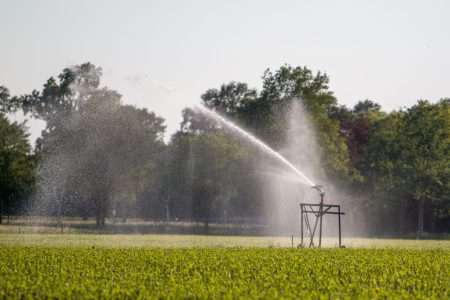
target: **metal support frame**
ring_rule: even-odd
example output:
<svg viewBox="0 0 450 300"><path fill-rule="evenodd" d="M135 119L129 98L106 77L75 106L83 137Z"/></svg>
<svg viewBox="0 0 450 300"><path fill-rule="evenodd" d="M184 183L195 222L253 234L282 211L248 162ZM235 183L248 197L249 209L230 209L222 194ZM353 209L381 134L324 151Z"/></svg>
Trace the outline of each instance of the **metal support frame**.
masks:
<svg viewBox="0 0 450 300"><path fill-rule="evenodd" d="M300 247L315 247L315 236L318 229L318 247L320 248L322 245L322 238L323 216L326 215L338 215L338 221L339 247L342 247L341 216L345 214L345 213L341 211L340 205L330 204L323 204L323 195L321 195L321 200L319 204L305 203L300 203L300 207L301 213L300 218L301 240ZM309 244L305 246L305 239L309 239Z"/></svg>

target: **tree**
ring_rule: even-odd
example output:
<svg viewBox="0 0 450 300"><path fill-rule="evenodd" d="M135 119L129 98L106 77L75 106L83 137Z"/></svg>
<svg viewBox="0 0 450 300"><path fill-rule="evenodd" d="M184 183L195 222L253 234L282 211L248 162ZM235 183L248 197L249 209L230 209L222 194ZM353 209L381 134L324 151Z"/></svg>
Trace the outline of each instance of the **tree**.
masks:
<svg viewBox="0 0 450 300"><path fill-rule="evenodd" d="M88 62L83 64L74 66L70 68L65 68L58 76L58 80L51 76L44 85L42 92L35 90L29 95L20 96L21 106L25 113L30 113L35 117L39 118L47 122L47 129L51 130L56 126L60 125L66 115L77 110L92 97L97 94L101 93L100 84L100 80L102 73L102 69Z"/></svg>
<svg viewBox="0 0 450 300"><path fill-rule="evenodd" d="M10 95L9 91L6 87L2 86L0 86L0 112L5 113L9 112L11 110L10 103Z"/></svg>
<svg viewBox="0 0 450 300"><path fill-rule="evenodd" d="M345 139L340 132L339 122L329 117L338 102L328 87L329 79L327 75L320 72L314 73L306 67L293 67L285 65L273 72L268 68L262 77L263 89L259 94L256 90L248 89L247 84L232 82L226 85L222 85L220 89L209 90L202 95L203 102L209 107L225 114L230 118L237 121L277 150L286 144L287 120L286 115L292 101L301 101L311 115L314 125L318 132L319 141L324 150L323 156L325 161L324 167L331 176L338 177L342 175L349 177L355 176L355 170L351 168Z"/></svg>
<svg viewBox="0 0 450 300"><path fill-rule="evenodd" d="M142 191L146 181L152 174L159 154L163 148L164 120L147 110L121 104L121 95L115 91L100 87L101 69L89 63L64 69L57 79L51 78L45 84L42 92L34 91L29 95L21 96L23 111L46 121L46 127L37 143L37 151L41 161L39 170L42 198L51 201L49 205L60 216L68 206L93 207L98 225L103 226L108 213L115 201L112 196L117 195L129 200L127 205L122 201L123 206L132 206L136 204L137 194ZM67 203L73 200L77 203Z"/></svg>
<svg viewBox="0 0 450 300"><path fill-rule="evenodd" d="M247 83L237 82L233 82L226 84L221 85L220 89L210 89L205 92L201 97L204 103L207 107L215 109L224 114L231 116L238 114L253 102L257 100L257 91L254 89L249 89Z"/></svg>
<svg viewBox="0 0 450 300"><path fill-rule="evenodd" d="M373 113L377 113L380 112L381 108L381 106L379 104L372 101L368 99L367 99L363 101L360 101L355 105L353 109L353 113L357 115L367 115L373 112Z"/></svg>
<svg viewBox="0 0 450 300"><path fill-rule="evenodd" d="M206 230L210 221L214 219L226 219L228 214L240 209L239 202L251 201L252 199L241 199L235 202L238 192L239 181L244 177L242 173L243 165L248 158L248 152L233 138L222 131L196 132L179 132L174 135L169 146L170 151L169 180L167 180L169 197L175 201L170 203L172 214L178 218L191 218L199 222L204 222Z"/></svg>
<svg viewBox="0 0 450 300"><path fill-rule="evenodd" d="M50 151L50 156L64 154L69 164L61 170L63 174L57 177L60 178L70 170L67 186L75 186L84 197L93 201L96 212L97 224L103 226L107 212L113 204L113 195L123 195L123 198L133 202L126 204L123 199L120 204L122 208L136 204L137 194L142 190L146 180L150 179L155 166L155 162L163 147L162 134L164 130L163 120L152 113L129 106L111 105L116 95L103 91L99 97L92 97L79 110L73 114L66 127L62 130L56 130L45 138L49 141L47 148L51 148L56 144L56 149Z"/></svg>
<svg viewBox="0 0 450 300"><path fill-rule="evenodd" d="M331 109L330 114L330 118L337 120L340 124L340 132L345 138L349 153L351 166L358 171L361 176L359 182L363 181L367 178L368 162L366 161L367 155L367 148L371 134L373 130L375 123L385 115L381 110L381 106L378 104L370 100L363 100L365 101L360 101L351 109L349 109L345 106L336 106Z"/></svg>
<svg viewBox="0 0 450 300"><path fill-rule="evenodd" d="M362 172L366 176L365 186L372 196L367 204L367 208L371 215L375 215L375 227L383 228L393 224L387 224L385 215L386 207L391 207L400 203L399 227L402 234L405 231L406 213L408 194L405 185L402 167L403 159L402 157L403 147L400 141L404 126L404 111L392 112L375 121L370 131L369 138L366 148L364 160L366 161L365 167Z"/></svg>
<svg viewBox="0 0 450 300"><path fill-rule="evenodd" d="M10 123L4 114L0 114L0 225L2 222L2 216L5 211L10 214L12 206L17 208L21 206L19 202L31 192L33 188L34 178L34 161L24 124Z"/></svg>
<svg viewBox="0 0 450 300"><path fill-rule="evenodd" d="M424 230L424 212L426 201L431 201L439 199L438 195L438 191L446 190L448 193L448 180L450 172L450 102L443 100L434 105L426 101L420 101L415 105L407 110L405 117L405 126L401 141L404 145L403 154L403 165L405 180L407 183L407 188L410 192L413 198L418 204L418 217L417 228L419 236Z"/></svg>
<svg viewBox="0 0 450 300"><path fill-rule="evenodd" d="M351 168L349 159L347 146L344 138L340 132L339 122L330 118L330 114L337 105L337 100L332 91L329 90L329 78L326 74L319 72L315 74L306 67L293 67L286 65L273 72L268 69L264 74L263 79L263 89L260 96L267 102L278 103L282 111L284 103L287 107L288 101L302 101L306 109L311 116L313 124L317 131L319 143L323 149L322 157L324 162L324 168L328 174L335 178L350 178L355 175L355 170ZM286 126L283 124L275 126L278 130L285 131ZM276 118L282 122L283 118Z"/></svg>
<svg viewBox="0 0 450 300"><path fill-rule="evenodd" d="M371 133L368 148L368 174L372 179L380 195L379 199L388 198L395 202L400 202L400 228L404 227L406 209L407 205L405 198L415 201L417 219L416 228L419 236L424 230L425 207L431 207L432 203L444 202L448 193L448 179L450 175L450 123L449 104L447 100L442 100L436 104L431 104L427 101L420 101L412 107L404 111L390 113L377 121ZM434 216L432 212L429 220L433 223ZM429 213L434 210L428 209Z"/></svg>

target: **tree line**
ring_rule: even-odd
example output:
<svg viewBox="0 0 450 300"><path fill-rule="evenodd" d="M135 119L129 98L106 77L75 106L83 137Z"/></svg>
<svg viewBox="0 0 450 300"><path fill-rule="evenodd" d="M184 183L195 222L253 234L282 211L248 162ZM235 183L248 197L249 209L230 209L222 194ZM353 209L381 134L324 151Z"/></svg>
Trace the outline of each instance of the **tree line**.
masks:
<svg viewBox="0 0 450 300"><path fill-rule="evenodd" d="M98 226L104 225L107 217L137 217L152 220L192 221L203 222L207 227L210 222L257 222L268 218L267 200L257 168L260 154L243 140L229 134L226 129L192 108L183 109L180 128L168 142L164 141L164 119L152 112L122 103L120 93L101 86L102 69L90 63L86 63L63 70L57 77L48 79L41 91L35 90L29 94L12 96L6 87L0 87L0 223L2 215L30 213L59 216L95 217ZM201 96L202 104L236 122L276 150L282 149L289 140L287 114L293 102L301 103L310 117L320 149L322 175L353 195L360 195L352 205L358 206L358 212L370 225L371 233L450 232L450 98L444 98L434 103L421 99L413 106L386 113L375 101L363 100L350 108L339 104L329 85L329 75L306 68L285 65L275 70L268 69L263 73L261 90L251 88L245 83L233 81L205 91ZM45 127L33 148L29 142L26 124L8 121L7 115L20 110L31 117L45 121Z"/></svg>

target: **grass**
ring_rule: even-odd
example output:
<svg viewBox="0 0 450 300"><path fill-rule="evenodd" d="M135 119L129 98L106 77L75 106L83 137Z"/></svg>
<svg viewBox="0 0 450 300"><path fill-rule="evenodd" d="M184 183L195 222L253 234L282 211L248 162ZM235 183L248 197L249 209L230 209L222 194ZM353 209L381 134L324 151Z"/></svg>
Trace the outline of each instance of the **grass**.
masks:
<svg viewBox="0 0 450 300"><path fill-rule="evenodd" d="M5 224L0 226L0 233L78 233L101 234L203 234L230 235L261 235L266 233L270 230L267 225L257 224L239 224L211 223L206 227L204 223L200 222L172 221L155 221L132 218L125 219L127 220L107 218L105 226L98 228L94 218L83 219L78 217L64 217L61 223L59 218L53 217L27 216L14 216L5 220Z"/></svg>
<svg viewBox="0 0 450 300"><path fill-rule="evenodd" d="M136 234L61 234L57 233L45 234L35 233L37 234L27 233L18 234L14 233L0 233L0 246L28 246L55 247L89 247L112 248L190 248L194 247L199 248L230 247L256 247L261 248L288 247L292 247L291 237L245 236L226 236L204 235ZM380 239L358 238L344 238L343 243L348 248L397 248L420 249L446 249L450 250L450 240L424 240ZM324 245L332 248L336 246L336 239L332 238L325 238ZM294 248L300 242L299 237L294 237Z"/></svg>

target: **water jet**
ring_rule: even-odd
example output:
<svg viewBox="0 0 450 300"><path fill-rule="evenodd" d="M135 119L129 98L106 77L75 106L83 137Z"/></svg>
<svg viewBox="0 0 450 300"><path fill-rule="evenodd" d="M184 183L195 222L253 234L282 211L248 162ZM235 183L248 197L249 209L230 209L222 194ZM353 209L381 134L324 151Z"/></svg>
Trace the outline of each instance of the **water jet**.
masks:
<svg viewBox="0 0 450 300"><path fill-rule="evenodd" d="M256 137L225 118L216 112L202 105L195 107L198 111L207 117L216 121L232 131L237 133L242 137L248 140L261 149L266 153L279 161L291 171L293 171L303 184L305 184L318 191L320 196L319 204L315 203L300 203L300 208L301 222L300 226L301 236L301 242L300 247L305 247L305 237L309 237L309 242L308 247L315 247L315 239L317 228L318 230L318 247L322 247L323 215L338 215L339 243L339 247L342 247L341 240L341 215L345 215L341 210L340 205L334 204L324 204L325 190L323 186L315 183L283 156Z"/></svg>

